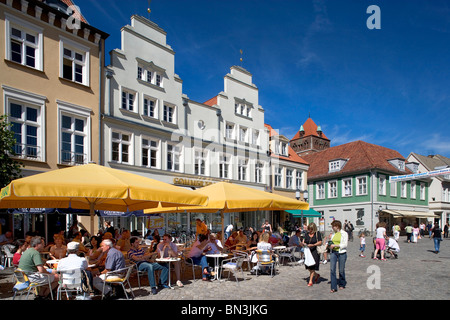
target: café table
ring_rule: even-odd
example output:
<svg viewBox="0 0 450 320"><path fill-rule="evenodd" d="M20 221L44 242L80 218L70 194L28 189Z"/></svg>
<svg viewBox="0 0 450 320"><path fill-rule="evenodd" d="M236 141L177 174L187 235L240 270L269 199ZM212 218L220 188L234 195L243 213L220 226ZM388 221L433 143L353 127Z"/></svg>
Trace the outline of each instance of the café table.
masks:
<svg viewBox="0 0 450 320"><path fill-rule="evenodd" d="M274 248L273 246L274 253L275 253L278 258L279 256L279 252L282 250L286 249L286 246L275 246ZM278 266L279 264L279 260L277 257L276 262Z"/></svg>
<svg viewBox="0 0 450 320"><path fill-rule="evenodd" d="M157 257L156 262L161 263L168 263L168 285L171 289L175 289L171 286L171 280L170 263L172 262L176 262L181 260L181 258L177 257L170 257L168 258L158 258Z"/></svg>
<svg viewBox="0 0 450 320"><path fill-rule="evenodd" d="M220 254L207 254L204 256L209 257L214 259L214 272L215 270L214 280L220 280L219 277L219 268L220 264L219 259L228 257L228 254L222 253L218 253Z"/></svg>

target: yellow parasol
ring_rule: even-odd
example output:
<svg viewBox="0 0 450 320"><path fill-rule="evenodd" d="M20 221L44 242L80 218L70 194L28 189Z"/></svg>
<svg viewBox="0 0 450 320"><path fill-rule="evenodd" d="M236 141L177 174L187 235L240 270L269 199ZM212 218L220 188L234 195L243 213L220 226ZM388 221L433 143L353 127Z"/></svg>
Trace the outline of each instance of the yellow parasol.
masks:
<svg viewBox="0 0 450 320"><path fill-rule="evenodd" d="M207 197L199 193L138 175L115 169L93 164L89 164L50 171L14 180L8 185L1 189L0 202L0 208L32 208L37 207L90 209L91 219L91 235L93 231L94 210L130 211L141 210L148 208L163 207L172 207L180 205L187 206L204 206L208 201Z"/></svg>

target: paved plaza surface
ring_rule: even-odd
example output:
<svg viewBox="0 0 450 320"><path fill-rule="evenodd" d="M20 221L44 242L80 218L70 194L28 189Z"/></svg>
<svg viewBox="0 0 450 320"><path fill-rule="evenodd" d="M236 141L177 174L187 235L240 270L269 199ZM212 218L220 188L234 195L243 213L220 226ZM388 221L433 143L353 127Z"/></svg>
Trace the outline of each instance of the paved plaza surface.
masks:
<svg viewBox="0 0 450 320"><path fill-rule="evenodd" d="M278 267L278 272L273 278L269 275L251 275L248 271L244 271L246 281L239 277L239 284L230 276L230 280L206 282L200 279L199 269L197 269L196 281L192 281L192 273L189 266L183 276L184 288L160 289L157 295L151 295L146 276L142 279L143 285L139 290L136 277L131 279L135 300L177 300L181 301L230 300L323 300L444 300L450 300L450 239L444 239L441 243L441 251L438 255L434 253L434 241L427 236L416 243L406 243L406 237L400 237L399 242L401 250L398 259L390 258L386 261L372 260L371 255L374 247L370 244L366 245L366 258L359 257L359 240L356 236L354 241L349 243L346 267L347 287L335 293L330 293L330 263L320 266L320 278L319 283L307 288L307 280L309 273L303 265L294 264ZM0 300L12 300L11 268L0 271ZM367 243L371 243L371 237L367 237ZM176 276L172 272L172 279ZM98 300L99 296L93 299Z"/></svg>

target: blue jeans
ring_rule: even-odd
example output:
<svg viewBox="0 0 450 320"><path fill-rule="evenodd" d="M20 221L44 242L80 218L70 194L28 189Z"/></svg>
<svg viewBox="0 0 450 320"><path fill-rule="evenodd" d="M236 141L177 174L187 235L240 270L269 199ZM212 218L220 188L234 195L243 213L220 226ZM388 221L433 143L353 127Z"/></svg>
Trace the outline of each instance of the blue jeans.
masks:
<svg viewBox="0 0 450 320"><path fill-rule="evenodd" d="M203 271L206 267L209 273L209 267L206 256L203 255L199 257L191 257L192 260L195 265L200 265L202 268L202 277L205 278L207 277L205 276L207 275L203 274Z"/></svg>
<svg viewBox="0 0 450 320"><path fill-rule="evenodd" d="M161 270L161 275L160 279L162 284L166 284L168 279L168 270L167 266L163 266L157 263L143 262L139 264L138 269L140 271L145 271L147 272L150 285L151 288L155 288L156 286L154 274L155 269L156 270Z"/></svg>
<svg viewBox="0 0 450 320"><path fill-rule="evenodd" d="M339 253L332 250L330 256L330 267L331 289L333 290L337 290L338 285L345 288L347 283L345 277L345 265L347 258L347 253L343 253L339 254ZM336 278L336 264L339 263L339 279Z"/></svg>
<svg viewBox="0 0 450 320"><path fill-rule="evenodd" d="M434 238L435 251L438 252L440 251L440 245L441 239L439 238Z"/></svg>

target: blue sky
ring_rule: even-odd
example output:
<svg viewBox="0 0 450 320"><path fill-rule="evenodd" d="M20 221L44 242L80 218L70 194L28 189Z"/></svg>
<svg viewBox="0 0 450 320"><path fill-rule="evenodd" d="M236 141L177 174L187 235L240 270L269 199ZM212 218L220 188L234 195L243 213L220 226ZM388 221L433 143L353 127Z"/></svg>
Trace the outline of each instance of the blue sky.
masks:
<svg viewBox="0 0 450 320"><path fill-rule="evenodd" d="M134 13L151 19L167 32L167 42L175 51L175 71L183 80L183 92L196 101L203 102L223 91L223 78L232 65L241 65L253 74L253 81L259 89L259 103L265 110L265 121L284 135L291 139L310 115L331 141L331 146L361 140L397 150L406 158L411 151L421 154L441 154L450 158L450 2L445 0L244 0L151 0L151 14L147 14L148 0L74 0L90 24L111 35L106 41L107 51L120 47L120 28L128 23ZM370 5L377 5L381 10L381 30L368 30L366 22L371 15L365 12ZM239 49L243 49L243 62L241 63Z"/></svg>

